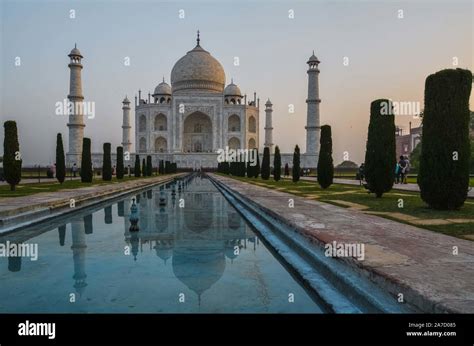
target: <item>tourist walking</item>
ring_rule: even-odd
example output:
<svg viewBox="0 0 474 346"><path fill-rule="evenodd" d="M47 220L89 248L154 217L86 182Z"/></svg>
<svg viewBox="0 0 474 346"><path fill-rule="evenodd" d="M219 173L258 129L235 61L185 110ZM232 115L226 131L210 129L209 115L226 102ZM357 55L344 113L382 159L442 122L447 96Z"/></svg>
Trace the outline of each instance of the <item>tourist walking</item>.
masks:
<svg viewBox="0 0 474 346"><path fill-rule="evenodd" d="M398 163L400 167L399 169L400 171L400 179L399 181L402 185L405 181L405 178L407 162L404 157L404 156L401 155Z"/></svg>
<svg viewBox="0 0 474 346"><path fill-rule="evenodd" d="M407 184L407 179L410 169L410 162L408 158L408 156L405 156L404 158L406 163L404 175L404 184Z"/></svg>
<svg viewBox="0 0 474 346"><path fill-rule="evenodd" d="M397 162L396 161L395 172L395 182L397 185L400 181L400 178L401 168L399 163Z"/></svg>

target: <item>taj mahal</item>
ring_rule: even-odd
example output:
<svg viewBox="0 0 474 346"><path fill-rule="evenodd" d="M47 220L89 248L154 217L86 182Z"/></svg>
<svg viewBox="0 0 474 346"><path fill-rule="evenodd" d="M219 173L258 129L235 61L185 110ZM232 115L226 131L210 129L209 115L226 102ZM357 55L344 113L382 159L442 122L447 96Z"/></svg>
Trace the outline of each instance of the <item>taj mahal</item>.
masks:
<svg viewBox="0 0 474 346"><path fill-rule="evenodd" d="M269 147L272 155L273 151L272 101L268 98L264 105L265 118L263 147L260 142L260 100L254 91L253 96L242 95L240 88L232 80L226 86L226 75L221 63L202 47L198 30L195 47L189 51L175 63L171 71L170 85L163 79L153 91L144 96L140 89L134 100L134 143L135 153L132 152L131 102L126 96L122 102L122 144L124 153L129 153L130 160L124 164L132 164L136 153L141 156L151 155L154 167L158 165L159 160L176 162L178 168L211 169L217 167L217 151L227 147L231 149L258 149L261 156L264 147ZM313 53L307 62L308 85L306 131L306 152L301 155L301 168L316 168L319 150L320 123L319 106L319 60ZM80 166L85 125L82 112L69 113L69 149L67 155L67 164ZM70 53L70 92L67 99L73 104L83 101L81 74L83 69L81 52L76 46ZM100 167L102 163L102 153L93 153L92 157L94 167ZM281 153L282 163L292 165L293 153Z"/></svg>

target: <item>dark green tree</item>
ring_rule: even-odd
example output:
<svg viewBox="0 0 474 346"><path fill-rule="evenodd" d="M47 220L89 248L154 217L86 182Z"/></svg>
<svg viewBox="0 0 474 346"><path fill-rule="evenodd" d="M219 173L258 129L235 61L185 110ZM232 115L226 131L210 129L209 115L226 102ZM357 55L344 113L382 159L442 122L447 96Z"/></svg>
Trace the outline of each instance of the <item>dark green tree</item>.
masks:
<svg viewBox="0 0 474 346"><path fill-rule="evenodd" d="M294 182L298 182L300 178L301 169L300 164L300 150L298 145L296 145L294 151L293 159L292 174L292 181Z"/></svg>
<svg viewBox="0 0 474 346"><path fill-rule="evenodd" d="M56 154L56 177L60 184L62 184L65 180L66 172L64 151L62 137L61 133L57 133Z"/></svg>
<svg viewBox="0 0 474 346"><path fill-rule="evenodd" d="M4 150L3 159L4 175L5 179L10 186L11 191L15 191L16 184L17 186L21 180L21 171L22 163L19 146L17 127L16 122L11 120L4 123Z"/></svg>
<svg viewBox="0 0 474 346"><path fill-rule="evenodd" d="M122 146L118 146L117 149L116 154L117 152L116 164L117 162L116 171L116 175L117 179L123 179L124 175L124 159L123 148Z"/></svg>
<svg viewBox="0 0 474 346"><path fill-rule="evenodd" d="M140 163L140 159L139 155L136 155L135 157L134 174L135 177L140 177L141 175Z"/></svg>
<svg viewBox="0 0 474 346"><path fill-rule="evenodd" d="M152 166L152 159L151 155L148 155L147 158L147 162L146 166L147 170L147 176L152 176L153 167Z"/></svg>
<svg viewBox="0 0 474 346"><path fill-rule="evenodd" d="M109 143L104 143L103 146L103 162L102 175L102 179L105 181L111 181L112 177L112 173L111 152L111 144Z"/></svg>
<svg viewBox="0 0 474 346"><path fill-rule="evenodd" d="M447 69L428 76L425 83L425 102L423 122L423 134L418 182L421 198L434 209L447 210L455 210L460 208L466 200L469 186L469 162L470 156L469 123L470 119L469 102L472 85L472 74L469 70L461 69Z"/></svg>
<svg viewBox="0 0 474 346"><path fill-rule="evenodd" d="M223 167L222 166L223 170L222 173L227 174L227 176L230 172L230 169L229 162L225 161L222 163Z"/></svg>
<svg viewBox="0 0 474 346"><path fill-rule="evenodd" d="M81 178L81 182L86 183L91 183L93 179L93 173L91 155L91 142L90 138L85 138L84 136L83 140L82 155L80 171Z"/></svg>
<svg viewBox="0 0 474 346"><path fill-rule="evenodd" d="M285 177L288 177L289 175L289 167L288 163L285 164L284 173Z"/></svg>
<svg viewBox="0 0 474 346"><path fill-rule="evenodd" d="M275 147L274 160L274 179L275 181L279 181L281 178L281 157L280 150L278 146Z"/></svg>
<svg viewBox="0 0 474 346"><path fill-rule="evenodd" d="M383 193L390 191L393 185L395 176L396 154L395 131L393 105L391 101L387 99L379 99L371 102L370 118L366 148L365 159L365 175L369 191L375 194L377 198L382 197Z"/></svg>
<svg viewBox="0 0 474 346"><path fill-rule="evenodd" d="M147 170L146 161L144 157L142 160L142 167L141 172L143 177L147 176Z"/></svg>
<svg viewBox="0 0 474 346"><path fill-rule="evenodd" d="M165 173L164 166L164 162L165 161L161 160L159 162L159 168L158 170L159 174L163 174Z"/></svg>
<svg viewBox="0 0 474 346"><path fill-rule="evenodd" d="M270 176L270 151L268 147L265 147L264 149L262 162L261 173L261 178L265 180L268 180Z"/></svg>
<svg viewBox="0 0 474 346"><path fill-rule="evenodd" d="M332 155L332 140L331 127L328 125L324 125L321 127L320 148L319 157L318 161L317 170L317 179L320 186L324 189L328 188L333 182L334 170L333 160Z"/></svg>
<svg viewBox="0 0 474 346"><path fill-rule="evenodd" d="M260 174L260 161L259 156L258 149L253 149L257 151L256 156L256 166L254 168L254 173L255 173L254 177L257 179Z"/></svg>

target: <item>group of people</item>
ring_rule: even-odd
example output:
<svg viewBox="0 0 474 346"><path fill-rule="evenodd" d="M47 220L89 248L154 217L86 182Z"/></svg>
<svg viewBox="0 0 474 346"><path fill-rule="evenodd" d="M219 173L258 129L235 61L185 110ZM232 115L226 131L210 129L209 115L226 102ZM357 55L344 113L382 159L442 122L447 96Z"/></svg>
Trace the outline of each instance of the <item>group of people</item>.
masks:
<svg viewBox="0 0 474 346"><path fill-rule="evenodd" d="M395 171L395 183L400 184L407 184L407 178L410 168L410 162L407 156L400 155L399 160L396 164ZM362 185L362 183L365 179L365 163L362 163L359 168L359 170L356 178L360 180L360 184Z"/></svg>

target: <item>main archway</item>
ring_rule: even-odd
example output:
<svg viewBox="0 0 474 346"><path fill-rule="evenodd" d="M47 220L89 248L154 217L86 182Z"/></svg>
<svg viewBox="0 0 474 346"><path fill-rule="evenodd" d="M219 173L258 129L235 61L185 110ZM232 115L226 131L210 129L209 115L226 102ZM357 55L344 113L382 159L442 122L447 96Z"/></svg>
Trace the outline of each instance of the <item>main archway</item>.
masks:
<svg viewBox="0 0 474 346"><path fill-rule="evenodd" d="M201 112L194 112L186 117L184 122L183 135L183 150L186 152L212 152L213 137L212 130L212 124L211 120L209 116Z"/></svg>

